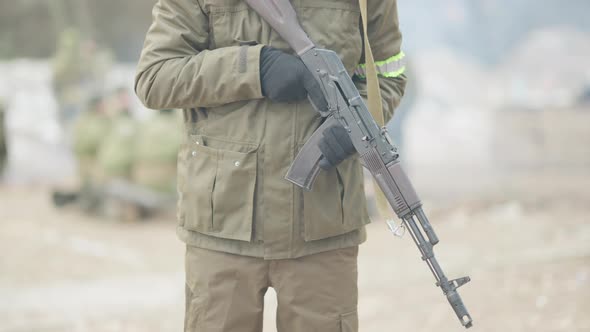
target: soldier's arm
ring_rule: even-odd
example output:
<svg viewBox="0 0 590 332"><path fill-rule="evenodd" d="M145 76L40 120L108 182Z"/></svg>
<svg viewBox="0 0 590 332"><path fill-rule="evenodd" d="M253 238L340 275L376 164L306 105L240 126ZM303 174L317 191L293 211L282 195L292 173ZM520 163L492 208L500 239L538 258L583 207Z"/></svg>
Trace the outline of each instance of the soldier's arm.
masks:
<svg viewBox="0 0 590 332"><path fill-rule="evenodd" d="M401 48L402 36L399 27L397 4L397 0L368 0L368 33L375 62L376 62L383 104L383 109L385 121L388 122L391 118L395 109L399 104L404 93L406 82L404 59L404 55ZM356 85L361 95L365 98L367 97L367 87L364 75L365 75L365 64L361 63L355 72L354 79ZM360 60L364 63L364 58Z"/></svg>
<svg viewBox="0 0 590 332"><path fill-rule="evenodd" d="M148 107L154 109L210 107L237 101L262 98L259 74L259 60L261 46L234 46L208 50L209 42L209 28L208 17L197 0L159 0L153 10L153 22L148 31L138 66L135 81L135 91L142 102Z"/></svg>

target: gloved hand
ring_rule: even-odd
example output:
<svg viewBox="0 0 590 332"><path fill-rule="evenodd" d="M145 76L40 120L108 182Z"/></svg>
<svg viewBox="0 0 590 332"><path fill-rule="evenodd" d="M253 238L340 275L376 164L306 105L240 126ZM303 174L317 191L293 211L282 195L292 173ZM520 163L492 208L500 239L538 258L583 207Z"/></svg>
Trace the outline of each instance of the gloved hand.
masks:
<svg viewBox="0 0 590 332"><path fill-rule="evenodd" d="M356 150L346 130L341 125L335 125L330 127L329 127L323 132L323 136L318 145L321 152L322 152L323 156L320 160L319 167L325 170L329 170L336 166L356 152Z"/></svg>
<svg viewBox="0 0 590 332"><path fill-rule="evenodd" d="M308 94L310 99L316 108L323 110L327 109L327 103L324 97L318 82L304 64L300 58L271 47L266 46L262 48L260 56L260 76L262 91L264 96L275 102L293 102L303 100Z"/></svg>

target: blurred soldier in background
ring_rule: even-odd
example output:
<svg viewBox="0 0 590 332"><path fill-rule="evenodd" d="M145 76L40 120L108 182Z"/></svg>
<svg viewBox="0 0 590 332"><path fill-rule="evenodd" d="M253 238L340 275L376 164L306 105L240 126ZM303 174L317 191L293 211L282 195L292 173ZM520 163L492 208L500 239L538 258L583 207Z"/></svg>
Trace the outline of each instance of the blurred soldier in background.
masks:
<svg viewBox="0 0 590 332"><path fill-rule="evenodd" d="M48 3L59 38L58 46L53 63L53 85L59 108L59 121L66 134L66 142L71 140L79 168L79 188L73 191L55 192L53 198L57 206L76 201L84 211L117 219L136 219L147 214L147 211L165 206L173 206L175 195L175 168L169 167L176 162L176 153L180 144L174 133L180 132L181 126L172 116L159 117L141 125L131 114L129 90L120 87L110 94L106 92L106 77L112 67L113 56L111 51L97 45L93 23L88 0L53 0ZM136 162L136 145L143 146L139 151L140 160ZM163 120L158 126L153 125L158 120ZM165 190L161 197L158 190ZM169 151L175 151L172 159ZM141 133L138 139L138 131L141 127Z"/></svg>
<svg viewBox="0 0 590 332"><path fill-rule="evenodd" d="M80 34L75 28L70 28L65 30L60 34L57 51L53 61L53 88L59 108L59 122L63 125L72 121L76 115L80 112L83 106L83 82L86 76L86 64L82 63Z"/></svg>
<svg viewBox="0 0 590 332"><path fill-rule="evenodd" d="M109 50L97 47L96 43L91 40L83 40L78 30L69 27L61 33L57 51L53 63L53 87L59 108L59 123L67 130L79 114L87 105L91 95L104 94L104 90L106 75L112 64L112 56Z"/></svg>
<svg viewBox="0 0 590 332"><path fill-rule="evenodd" d="M155 191L170 195L176 195L176 162L178 150L184 139L182 132L183 123L181 113L177 111L168 109L160 111L140 125L135 152L135 163L133 169L133 180L136 184Z"/></svg>
<svg viewBox="0 0 590 332"><path fill-rule="evenodd" d="M128 94L127 90L123 88L119 88L105 100L105 112L109 120L110 128L101 141L97 151L97 165L99 169L99 174L100 182L104 182L111 178L130 179L133 160L134 148L137 132L137 122L132 116L129 106Z"/></svg>
<svg viewBox="0 0 590 332"><path fill-rule="evenodd" d="M105 102L108 107L106 110L110 125L108 132L103 137L97 150L96 159L98 171L96 175L99 183L104 184L113 178L129 180L133 163L134 145L137 132L137 122L133 118L127 105L122 103L119 95L124 92L117 91Z"/></svg>
<svg viewBox="0 0 590 332"><path fill-rule="evenodd" d="M108 195L109 187L113 181L126 184L131 183L131 174L134 160L138 123L132 116L128 104L127 91L121 88L114 91L105 102L107 106L106 111L111 126L103 138L97 151L96 159L97 163L96 184L95 192L99 192L101 201L101 210L97 213L116 219L133 220L139 218L140 212L133 200Z"/></svg>
<svg viewBox="0 0 590 332"><path fill-rule="evenodd" d="M102 171L100 170L98 160L98 155L103 141L111 130L112 122L108 115L106 107L106 102L102 96L97 96L92 99L86 112L83 112L73 125L73 143L74 151L78 164L79 180L80 186L79 201L82 208L88 212L97 212L100 205L100 196L97 190Z"/></svg>
<svg viewBox="0 0 590 332"><path fill-rule="evenodd" d="M108 217L125 220L135 220L146 217L154 213L174 206L176 195L175 184L176 166L176 155L183 138L181 133L182 123L177 114L171 110L161 111L142 123L133 118L130 109L130 98L129 91L124 88L118 88L111 96L108 110L112 125L111 129L101 146L98 153L98 165L101 172L100 186L104 204L104 212Z"/></svg>
<svg viewBox="0 0 590 332"><path fill-rule="evenodd" d="M73 144L79 167L80 189L69 193L64 192L54 193L54 203L59 206L76 201L85 212L104 216L118 220L137 220L161 211L165 212L173 208L176 197L176 157L183 138L182 131L182 118L179 113L169 110L160 111L144 122L140 122L133 118L130 109L130 97L128 89L120 88L106 98L98 97L94 98L88 110L84 112L75 120L73 128Z"/></svg>
<svg viewBox="0 0 590 332"><path fill-rule="evenodd" d="M65 133L65 144L72 143L79 168L79 190L53 193L54 203L59 206L72 202L77 201L85 212L101 213L104 201L101 189L109 175L128 175L130 171L130 143L133 137L132 120L127 109L123 111L119 109L119 90L106 100L106 77L112 66L113 60L112 52L108 49L98 46L94 39L94 34L89 7L87 0L53 0L48 3L59 38L56 52L53 61L53 88L58 105L58 120Z"/></svg>

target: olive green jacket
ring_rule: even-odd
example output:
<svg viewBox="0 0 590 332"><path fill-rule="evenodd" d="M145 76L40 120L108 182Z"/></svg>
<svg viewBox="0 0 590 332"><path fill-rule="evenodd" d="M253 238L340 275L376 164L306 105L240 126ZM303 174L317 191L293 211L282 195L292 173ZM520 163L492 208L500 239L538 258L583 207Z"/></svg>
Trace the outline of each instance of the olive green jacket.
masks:
<svg viewBox="0 0 590 332"><path fill-rule="evenodd" d="M357 156L350 158L333 170L321 172L312 192L304 192L283 178L299 149L321 123L321 119L307 101L296 103L274 103L262 97L259 73L259 56L263 44L291 52L287 43L242 0L159 0L153 11L153 23L148 32L136 75L136 93L146 106L153 109L180 108L185 109L186 139L178 155L179 237L189 245L237 254L274 259L293 258L329 250L357 245L365 240L364 225L369 222L364 194L362 169ZM358 0L292 0L301 24L315 44L338 52L351 76L361 61L363 44ZM369 37L376 60L384 60L400 54L401 35L398 28L396 0L371 0L369 4ZM390 118L403 93L406 78L398 76L380 78L386 119ZM359 80L359 90L364 90L364 83Z"/></svg>

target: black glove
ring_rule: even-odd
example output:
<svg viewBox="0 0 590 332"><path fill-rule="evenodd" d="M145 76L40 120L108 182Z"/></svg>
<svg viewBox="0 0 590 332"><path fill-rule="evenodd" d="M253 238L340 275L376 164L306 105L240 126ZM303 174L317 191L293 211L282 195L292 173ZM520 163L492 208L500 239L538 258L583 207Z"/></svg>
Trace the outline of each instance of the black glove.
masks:
<svg viewBox="0 0 590 332"><path fill-rule="evenodd" d="M309 95L310 99L316 108L320 110L327 110L327 103L324 97L318 82L304 64L300 58L271 47L266 46L262 48L260 56L260 76L262 91L264 96L275 102L293 102L302 100Z"/></svg>
<svg viewBox="0 0 590 332"><path fill-rule="evenodd" d="M318 145L323 155L319 163L321 169L328 170L336 166L356 152L356 151L348 133L342 126L338 125L330 126L323 132L323 136Z"/></svg>

